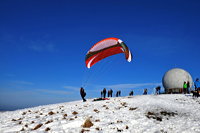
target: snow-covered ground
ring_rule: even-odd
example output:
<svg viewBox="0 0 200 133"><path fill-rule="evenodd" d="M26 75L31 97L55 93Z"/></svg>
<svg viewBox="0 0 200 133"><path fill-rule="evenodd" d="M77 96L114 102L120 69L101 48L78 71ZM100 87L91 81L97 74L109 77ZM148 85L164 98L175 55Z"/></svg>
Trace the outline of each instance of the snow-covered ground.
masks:
<svg viewBox="0 0 200 133"><path fill-rule="evenodd" d="M82 132L89 133L87 132L96 133L112 133L116 132L133 133L200 133L200 98L193 98L189 95L178 94L174 95L173 94L169 95L146 95L129 97L125 97L111 98L110 100L98 101L93 102L91 98L86 102L79 101L63 103L59 104L48 105L31 108L20 110L4 112L0 113L0 133L15 132L34 132L41 133L45 132L64 133L77 133ZM87 118L92 122L93 126L87 128L83 126Z"/></svg>

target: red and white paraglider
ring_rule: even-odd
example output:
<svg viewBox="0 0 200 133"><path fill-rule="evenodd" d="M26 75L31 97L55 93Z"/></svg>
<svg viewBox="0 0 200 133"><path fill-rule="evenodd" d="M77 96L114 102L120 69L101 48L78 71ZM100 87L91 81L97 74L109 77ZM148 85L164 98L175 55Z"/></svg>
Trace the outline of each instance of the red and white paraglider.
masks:
<svg viewBox="0 0 200 133"><path fill-rule="evenodd" d="M93 45L87 53L85 59L86 67L89 68L90 68L95 64L105 58L116 54L123 53L125 54L125 57L128 62L130 62L132 59L132 55L129 49L123 41L117 38L111 37L113 38L107 38L100 41Z"/></svg>

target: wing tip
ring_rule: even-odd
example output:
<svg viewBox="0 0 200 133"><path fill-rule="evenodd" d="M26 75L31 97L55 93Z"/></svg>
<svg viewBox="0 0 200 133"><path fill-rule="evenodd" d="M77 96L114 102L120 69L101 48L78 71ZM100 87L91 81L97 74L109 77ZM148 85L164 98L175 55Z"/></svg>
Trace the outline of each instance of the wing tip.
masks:
<svg viewBox="0 0 200 133"><path fill-rule="evenodd" d="M127 61L130 62L132 61L132 55L129 49L129 55Z"/></svg>

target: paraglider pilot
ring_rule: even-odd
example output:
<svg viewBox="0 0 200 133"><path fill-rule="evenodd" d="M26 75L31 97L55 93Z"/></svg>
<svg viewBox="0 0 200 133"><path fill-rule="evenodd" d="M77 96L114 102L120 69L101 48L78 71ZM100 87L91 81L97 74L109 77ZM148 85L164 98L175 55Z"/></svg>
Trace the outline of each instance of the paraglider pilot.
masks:
<svg viewBox="0 0 200 133"><path fill-rule="evenodd" d="M86 92L85 92L83 87L81 87L80 90L80 94L83 100L84 103L86 101L85 96L86 96Z"/></svg>

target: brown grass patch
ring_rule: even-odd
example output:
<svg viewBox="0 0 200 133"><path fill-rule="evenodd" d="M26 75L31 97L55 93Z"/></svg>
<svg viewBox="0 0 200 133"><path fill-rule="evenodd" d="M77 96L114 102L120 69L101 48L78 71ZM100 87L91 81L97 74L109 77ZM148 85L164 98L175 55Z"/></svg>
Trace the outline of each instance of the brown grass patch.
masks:
<svg viewBox="0 0 200 133"><path fill-rule="evenodd" d="M117 127L117 132L122 132L123 130L122 129L118 129Z"/></svg>
<svg viewBox="0 0 200 133"><path fill-rule="evenodd" d="M45 124L48 124L54 121L52 120L47 121Z"/></svg>
<svg viewBox="0 0 200 133"><path fill-rule="evenodd" d="M94 109L94 112L98 113L101 112L96 109Z"/></svg>
<svg viewBox="0 0 200 133"><path fill-rule="evenodd" d="M47 114L51 115L55 114L55 113L51 111Z"/></svg>
<svg viewBox="0 0 200 133"><path fill-rule="evenodd" d="M50 129L48 126L45 130L45 131L49 131Z"/></svg>
<svg viewBox="0 0 200 133"><path fill-rule="evenodd" d="M162 121L162 117L158 116L159 115L153 112L148 112L146 115L146 117L150 119L150 118L154 119L158 121Z"/></svg>
<svg viewBox="0 0 200 133"><path fill-rule="evenodd" d="M85 128L91 128L89 127L93 126L93 124L89 118L87 119L86 120L82 126Z"/></svg>
<svg viewBox="0 0 200 133"><path fill-rule="evenodd" d="M25 129L23 128L19 131L25 131Z"/></svg>
<svg viewBox="0 0 200 133"><path fill-rule="evenodd" d="M119 120L118 119L117 123L123 123L123 121Z"/></svg>
<svg viewBox="0 0 200 133"><path fill-rule="evenodd" d="M79 113L75 111L71 114L76 115Z"/></svg>
<svg viewBox="0 0 200 133"><path fill-rule="evenodd" d="M122 106L126 106L128 104L126 102L122 102L121 104Z"/></svg>
<svg viewBox="0 0 200 133"><path fill-rule="evenodd" d="M87 129L83 129L82 128L81 133L87 132L91 131Z"/></svg>
<svg viewBox="0 0 200 133"><path fill-rule="evenodd" d="M166 116L173 116L177 115L177 113L164 111L161 111L160 114Z"/></svg>
<svg viewBox="0 0 200 133"><path fill-rule="evenodd" d="M154 119L158 121L162 121L162 119L166 117L167 121L169 118L170 117L174 117L175 115L179 115L177 113L166 111L162 111L158 112L154 113L156 112L148 112L146 115L146 117L150 119L150 118Z"/></svg>
<svg viewBox="0 0 200 133"><path fill-rule="evenodd" d="M40 118L40 116L35 116L35 118Z"/></svg>
<svg viewBox="0 0 200 133"><path fill-rule="evenodd" d="M137 108L138 107L132 108L132 107L128 109L130 110L136 110Z"/></svg>
<svg viewBox="0 0 200 133"><path fill-rule="evenodd" d="M98 119L96 120L94 121L96 122L100 122L100 120Z"/></svg>
<svg viewBox="0 0 200 133"><path fill-rule="evenodd" d="M26 112L23 112L22 115L26 115Z"/></svg>
<svg viewBox="0 0 200 133"><path fill-rule="evenodd" d="M43 124L39 124L35 126L36 127L31 130L36 130L40 128Z"/></svg>
<svg viewBox="0 0 200 133"><path fill-rule="evenodd" d="M101 106L104 107L108 107L105 105Z"/></svg>

